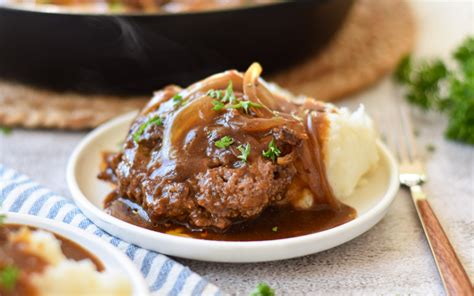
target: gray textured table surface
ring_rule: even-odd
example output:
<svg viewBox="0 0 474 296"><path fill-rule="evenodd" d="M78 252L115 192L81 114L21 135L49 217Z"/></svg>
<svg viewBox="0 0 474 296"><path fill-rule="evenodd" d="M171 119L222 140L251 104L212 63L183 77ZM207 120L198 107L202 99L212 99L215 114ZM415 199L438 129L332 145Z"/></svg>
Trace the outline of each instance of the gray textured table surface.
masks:
<svg viewBox="0 0 474 296"><path fill-rule="evenodd" d="M441 283L410 199L405 191L401 191L384 219L371 230L346 244L318 254L285 261L254 264L219 264L177 259L228 292L243 295L247 293L259 282L266 281L282 295L305 295L390 294L443 295ZM474 268L474 148L447 141L441 135L446 121L438 114L415 114L414 118L420 132L419 143L421 147L432 143L436 148L435 153L426 153L429 179L425 187L433 207L450 238L472 281ZM47 131L34 131L15 129L10 136L0 136L0 163L28 174L34 179L64 195L69 196L65 178L65 170L68 157L75 146L86 133ZM419 20L419 39L416 55L435 55L447 56L451 49L468 34L474 34L474 3L467 1L418 1L413 4ZM388 78L371 89L339 104L353 107L363 102L372 113L380 112L389 106L388 101L401 96Z"/></svg>

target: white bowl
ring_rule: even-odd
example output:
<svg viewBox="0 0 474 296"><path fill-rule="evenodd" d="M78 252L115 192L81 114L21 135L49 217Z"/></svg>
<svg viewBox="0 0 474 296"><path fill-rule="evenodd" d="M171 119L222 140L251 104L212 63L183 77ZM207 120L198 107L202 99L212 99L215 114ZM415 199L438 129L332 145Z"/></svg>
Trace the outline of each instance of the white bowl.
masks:
<svg viewBox="0 0 474 296"><path fill-rule="evenodd" d="M132 295L139 296L150 295L147 286L142 276L130 260L123 254L112 246L98 238L82 230L72 226L52 220L30 215L20 214L8 212L6 215L5 224L12 224L29 226L48 231L59 235L74 242L94 256L103 264L105 270L110 270L117 271L124 275L130 282L132 289Z"/></svg>
<svg viewBox="0 0 474 296"><path fill-rule="evenodd" d="M344 202L357 210L357 218L347 223L331 229L316 233L292 238L264 241L236 242L203 240L170 235L145 229L125 222L107 214L103 210L103 201L107 194L112 190L109 184L97 179L103 151L117 151L117 144L123 141L136 114L132 112L121 116L104 124L93 131L78 145L69 160L67 171L67 179L69 188L75 202L85 215L105 230L121 239L148 249L169 255L198 260L220 262L256 262L278 260L302 256L326 250L346 242L360 235L375 225L386 213L395 196L399 186L397 165L393 157L383 144L378 143L381 160L379 167L368 175L365 182L348 198Z"/></svg>

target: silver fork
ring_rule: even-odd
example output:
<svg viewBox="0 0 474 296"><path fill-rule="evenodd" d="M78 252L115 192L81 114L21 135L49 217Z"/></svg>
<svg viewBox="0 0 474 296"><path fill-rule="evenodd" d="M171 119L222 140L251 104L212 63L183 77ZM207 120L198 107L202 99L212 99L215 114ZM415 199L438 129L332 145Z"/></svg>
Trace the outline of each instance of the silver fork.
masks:
<svg viewBox="0 0 474 296"><path fill-rule="evenodd" d="M400 114L385 122L386 124L380 127L386 131L384 133L387 143L399 161L399 169L400 173L399 178L401 184L410 191L417 213L434 258L446 292L449 295L474 295L474 290L471 282L456 254L440 223L428 202L427 198L422 189L422 185L426 180L424 164L418 154L411 121L408 111L403 107L395 107Z"/></svg>

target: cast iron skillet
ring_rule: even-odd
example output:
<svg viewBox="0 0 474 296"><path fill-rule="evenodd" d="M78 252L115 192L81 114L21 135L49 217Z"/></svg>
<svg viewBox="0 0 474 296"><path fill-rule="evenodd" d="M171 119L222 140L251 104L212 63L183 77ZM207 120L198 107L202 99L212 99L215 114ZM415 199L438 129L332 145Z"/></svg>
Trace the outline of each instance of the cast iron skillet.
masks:
<svg viewBox="0 0 474 296"><path fill-rule="evenodd" d="M59 90L69 90L89 93L148 94L155 89L170 83L180 84L185 86L206 76L230 68L244 69L254 61L259 61L263 66L266 74L286 67L325 44L339 27L352 4L353 0L299 0L223 10L172 14L92 14L54 13L21 9L0 5L0 78L12 79Z"/></svg>

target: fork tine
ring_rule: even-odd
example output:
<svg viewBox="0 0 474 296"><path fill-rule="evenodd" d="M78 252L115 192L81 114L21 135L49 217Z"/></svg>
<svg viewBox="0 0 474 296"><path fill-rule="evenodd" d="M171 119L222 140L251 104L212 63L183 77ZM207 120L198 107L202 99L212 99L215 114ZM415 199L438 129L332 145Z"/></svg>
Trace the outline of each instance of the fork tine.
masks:
<svg viewBox="0 0 474 296"><path fill-rule="evenodd" d="M411 123L410 123L406 113L400 109L400 102L394 101L390 101L390 108L387 110L395 110L395 112L388 112L384 114L377 113L377 117L378 125L381 129L383 135L385 136L387 145L397 158L400 163L410 163L411 159L414 159L415 154L411 148L414 144L413 135L411 131Z"/></svg>
<svg viewBox="0 0 474 296"><path fill-rule="evenodd" d="M405 131L405 136L408 142L409 152L411 159L412 163L418 159L418 155L416 141L414 137L414 132L410 114L406 107L402 106L400 108L400 112L403 126Z"/></svg>
<svg viewBox="0 0 474 296"><path fill-rule="evenodd" d="M397 138L398 134L397 130L397 125L395 124L395 120L392 112L382 114L380 113L375 113L376 115L377 126L384 138L384 142L386 143L388 147L399 161L401 160L401 156L397 144Z"/></svg>
<svg viewBox="0 0 474 296"><path fill-rule="evenodd" d="M398 150L398 151L400 155L400 160L402 163L406 163L410 161L409 152L409 145L407 141L406 128L404 124L404 120L403 120L401 115L399 111L398 113L397 124L396 123L397 128L396 132L398 136L397 140ZM400 112L400 108L396 108L399 110Z"/></svg>

